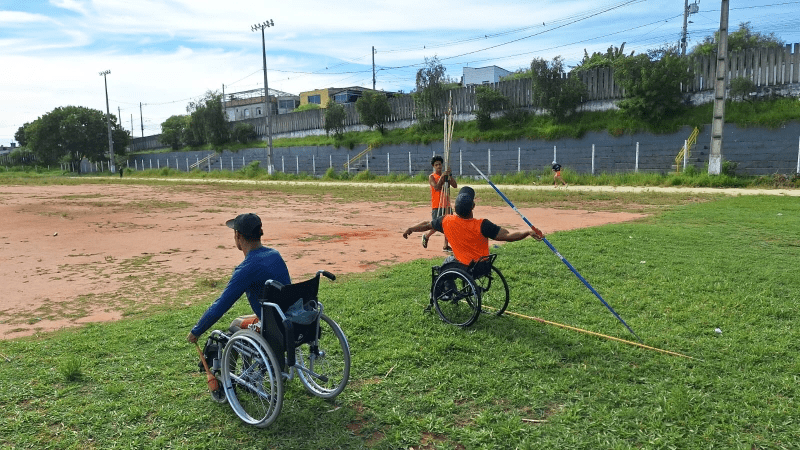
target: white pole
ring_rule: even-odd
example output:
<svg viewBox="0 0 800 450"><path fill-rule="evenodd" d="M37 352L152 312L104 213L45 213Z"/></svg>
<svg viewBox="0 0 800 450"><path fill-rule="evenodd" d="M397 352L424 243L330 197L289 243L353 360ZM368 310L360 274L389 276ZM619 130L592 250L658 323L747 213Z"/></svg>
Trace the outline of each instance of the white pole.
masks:
<svg viewBox="0 0 800 450"><path fill-rule="evenodd" d="M463 164L462 166L463 160L462 155L462 151L463 150L459 149L459 174L460 176L463 175Z"/></svg>
<svg viewBox="0 0 800 450"><path fill-rule="evenodd" d="M553 160L554 162L557 161L557 150L555 145L554 148L554 153Z"/></svg>
<svg viewBox="0 0 800 450"><path fill-rule="evenodd" d="M638 173L638 169L639 153L639 142L637 142L636 145L635 165L635 172Z"/></svg>
<svg viewBox="0 0 800 450"><path fill-rule="evenodd" d="M243 168L242 166L243 170L245 167L245 158L243 155L242 159L243 163L242 161Z"/></svg>
<svg viewBox="0 0 800 450"><path fill-rule="evenodd" d="M196 165L199 170L199 155L196 155Z"/></svg>
<svg viewBox="0 0 800 450"><path fill-rule="evenodd" d="M179 161L177 157L176 158L176 165L175 163L176 170L179 170Z"/></svg>
<svg viewBox="0 0 800 450"><path fill-rule="evenodd" d="M366 162L366 170L369 171L369 156L367 155L365 156Z"/></svg>
<svg viewBox="0 0 800 450"><path fill-rule="evenodd" d="M282 170L281 170L284 174L285 172L285 162L283 154L281 157L282 163Z"/></svg>
<svg viewBox="0 0 800 450"><path fill-rule="evenodd" d="M166 165L167 170L169 167L169 160L168 157L165 161Z"/></svg>
<svg viewBox="0 0 800 450"><path fill-rule="evenodd" d="M231 171L235 170L234 169L233 164L234 164L233 162L233 158L231 155Z"/></svg>
<svg viewBox="0 0 800 450"><path fill-rule="evenodd" d="M299 175L299 155L296 155L296 174Z"/></svg>
<svg viewBox="0 0 800 450"><path fill-rule="evenodd" d="M519 174L521 167L521 147L518 147L518 164L517 171Z"/></svg>
<svg viewBox="0 0 800 450"><path fill-rule="evenodd" d="M349 176L350 170L350 156L348 153L347 158L347 172Z"/></svg>
<svg viewBox="0 0 800 450"><path fill-rule="evenodd" d="M157 159L157 169L160 169L160 159Z"/></svg>
<svg viewBox="0 0 800 450"><path fill-rule="evenodd" d="M688 144L688 140L685 140L684 150L683 157L683 170L685 171L687 166L687 162Z"/></svg>
<svg viewBox="0 0 800 450"><path fill-rule="evenodd" d="M329 168L332 168L332 154L329 154Z"/></svg>
<svg viewBox="0 0 800 450"><path fill-rule="evenodd" d="M186 169L188 173L190 170L188 161L188 157L186 157L186 165L187 169Z"/></svg>
<svg viewBox="0 0 800 450"><path fill-rule="evenodd" d="M488 167L487 172L490 177L491 173L491 149L488 149L487 153L488 157Z"/></svg>
<svg viewBox="0 0 800 450"><path fill-rule="evenodd" d="M316 176L316 170L315 155L312 154L312 175Z"/></svg>
<svg viewBox="0 0 800 450"><path fill-rule="evenodd" d="M409 152L408 155L408 161L409 175L412 175L411 160L411 152Z"/></svg>
<svg viewBox="0 0 800 450"><path fill-rule="evenodd" d="M595 171L595 144L592 144L591 166L591 174L594 175Z"/></svg>
<svg viewBox="0 0 800 450"><path fill-rule="evenodd" d="M796 173L799 174L800 174L800 139L799 137L798 148L798 159Z"/></svg>
<svg viewBox="0 0 800 450"><path fill-rule="evenodd" d="M390 160L389 156L390 156L388 152L387 153L387 175L391 174L390 173Z"/></svg>

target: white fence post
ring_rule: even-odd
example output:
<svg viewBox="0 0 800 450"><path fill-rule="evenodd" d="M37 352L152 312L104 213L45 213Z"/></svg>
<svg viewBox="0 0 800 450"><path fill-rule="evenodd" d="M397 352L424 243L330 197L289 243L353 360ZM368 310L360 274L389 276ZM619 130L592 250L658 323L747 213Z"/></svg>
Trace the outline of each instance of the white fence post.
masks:
<svg viewBox="0 0 800 450"><path fill-rule="evenodd" d="M520 173L521 165L521 147L518 147L518 158L517 173Z"/></svg>
<svg viewBox="0 0 800 450"><path fill-rule="evenodd" d="M409 152L408 155L408 164L409 174L411 177L412 173L411 156L411 152Z"/></svg>
<svg viewBox="0 0 800 450"><path fill-rule="evenodd" d="M366 156L365 154L366 166L366 170L369 171L369 158L368 153Z"/></svg>
<svg viewBox="0 0 800 450"><path fill-rule="evenodd" d="M685 140L684 150L683 157L683 169L685 172L687 165L688 143L688 140Z"/></svg>
<svg viewBox="0 0 800 450"><path fill-rule="evenodd" d="M490 147L487 151L487 162L488 164L487 173L490 177L491 173L491 151Z"/></svg>
<svg viewBox="0 0 800 450"><path fill-rule="evenodd" d="M555 163L557 160L557 150L555 145L554 147L554 151L553 162Z"/></svg>
<svg viewBox="0 0 800 450"><path fill-rule="evenodd" d="M348 176L350 172L350 155L348 152L347 159L347 167L346 165Z"/></svg>
<svg viewBox="0 0 800 450"><path fill-rule="evenodd" d="M315 176L316 174L316 170L315 155L312 154L312 175Z"/></svg>
<svg viewBox="0 0 800 450"><path fill-rule="evenodd" d="M799 174L800 174L800 139L799 137L798 146L798 159L796 173Z"/></svg>
<svg viewBox="0 0 800 450"><path fill-rule="evenodd" d="M595 171L595 144L592 144L591 164L591 174L594 175Z"/></svg>
<svg viewBox="0 0 800 450"><path fill-rule="evenodd" d="M284 174L285 172L285 162L283 154L281 157L282 168L281 170Z"/></svg>
<svg viewBox="0 0 800 450"><path fill-rule="evenodd" d="M299 175L299 155L296 155L296 174Z"/></svg>
<svg viewBox="0 0 800 450"><path fill-rule="evenodd" d="M635 172L638 173L639 154L639 142L637 142L636 145L635 167Z"/></svg>
<svg viewBox="0 0 800 450"><path fill-rule="evenodd" d="M160 169L160 159L157 159L157 169L161 170Z"/></svg>
<svg viewBox="0 0 800 450"><path fill-rule="evenodd" d="M329 154L329 168L332 168L332 154Z"/></svg>
<svg viewBox="0 0 800 450"><path fill-rule="evenodd" d="M463 174L463 164L462 151L463 150L459 149L459 176L462 176Z"/></svg>
<svg viewBox="0 0 800 450"><path fill-rule="evenodd" d="M390 173L390 155L388 151L387 153L387 175L391 174Z"/></svg>

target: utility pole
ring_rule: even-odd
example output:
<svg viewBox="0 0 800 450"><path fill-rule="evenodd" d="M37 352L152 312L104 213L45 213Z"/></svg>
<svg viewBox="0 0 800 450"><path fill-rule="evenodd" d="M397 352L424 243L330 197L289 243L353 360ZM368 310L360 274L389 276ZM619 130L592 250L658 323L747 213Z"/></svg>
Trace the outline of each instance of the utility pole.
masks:
<svg viewBox="0 0 800 450"><path fill-rule="evenodd" d="M107 80L106 78L107 74L110 74L110 69L99 73L99 74L104 77L105 91L107 111L107 124L109 147L110 168L111 174L115 173L114 157L113 148L113 141L111 129L110 114L109 103L108 99L107 86Z"/></svg>
<svg viewBox="0 0 800 450"><path fill-rule="evenodd" d="M373 85L373 90L377 89L376 88L376 84L375 65L375 56L374 58L375 52L375 48L376 47L372 46L372 65Z"/></svg>
<svg viewBox="0 0 800 450"><path fill-rule="evenodd" d="M688 0L685 0L684 12L683 17L683 25L680 45L681 49L681 55L685 56L688 45L687 40L687 31L688 23L692 23L688 19L689 15L699 12L699 6L696 2L689 5Z"/></svg>
<svg viewBox="0 0 800 450"><path fill-rule="evenodd" d="M140 101L140 119L141 131L141 135L142 139L144 137L143 126L143 121L142 108L142 104Z"/></svg>
<svg viewBox="0 0 800 450"><path fill-rule="evenodd" d="M264 73L264 84L265 88L264 93L266 114L265 116L268 138L268 147L267 158L268 174L272 175L274 171L271 123L271 106L269 102L269 95L267 73L267 69L265 43L265 38L264 29L268 27L274 26L274 21L269 20L260 24L256 24L251 27L251 31L261 30L262 38L263 71Z"/></svg>
<svg viewBox="0 0 800 450"><path fill-rule="evenodd" d="M729 0L721 0L721 11L717 57L715 85L715 95L713 111L711 139L708 172L711 175L719 175L721 172L722 154L722 144L724 123L725 93L727 74L727 53L729 5Z"/></svg>

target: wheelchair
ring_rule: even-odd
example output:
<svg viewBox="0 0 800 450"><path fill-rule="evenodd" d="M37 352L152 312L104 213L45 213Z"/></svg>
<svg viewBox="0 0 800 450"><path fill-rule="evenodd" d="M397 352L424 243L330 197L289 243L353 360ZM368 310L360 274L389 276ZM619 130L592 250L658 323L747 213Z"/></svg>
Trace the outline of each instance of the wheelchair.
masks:
<svg viewBox="0 0 800 450"><path fill-rule="evenodd" d="M444 322L462 327L468 327L476 321L481 313L489 315L501 316L505 311L509 302L509 289L505 278L501 272L494 264L497 254L491 254L481 258L467 266L455 261L432 267L431 278L430 305L426 308L426 312L433 308Z"/></svg>
<svg viewBox="0 0 800 450"><path fill-rule="evenodd" d="M285 285L272 280L266 281L261 301L261 323L244 329L233 327L226 332L215 330L211 332L203 351L212 373L218 380L218 389L210 394L217 403L228 403L238 417L246 423L261 428L267 427L274 422L280 413L283 404L284 382L298 376L308 392L323 399L333 399L343 391L349 380L351 356L348 342L339 325L324 313L323 306L317 299L320 275L335 281L335 275L323 270L307 281Z"/></svg>

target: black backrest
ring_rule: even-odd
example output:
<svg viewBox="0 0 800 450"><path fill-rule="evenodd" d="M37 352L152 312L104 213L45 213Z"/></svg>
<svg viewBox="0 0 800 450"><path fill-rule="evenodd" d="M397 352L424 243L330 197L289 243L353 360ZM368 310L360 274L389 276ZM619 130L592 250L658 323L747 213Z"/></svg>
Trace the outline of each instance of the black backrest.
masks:
<svg viewBox="0 0 800 450"><path fill-rule="evenodd" d="M273 307L263 305L268 302L277 304L284 313L299 299L303 299L304 304L312 300L317 300L320 275L318 272L315 277L302 282L285 285L277 283L266 282L260 301L262 305L262 327L261 334L276 353L279 360L283 361L283 356L289 349L290 353L290 365L294 364L294 343L286 343L286 328L281 317ZM290 334L296 342L307 342L314 339L316 331L316 323L308 325L292 324L292 329Z"/></svg>
<svg viewBox="0 0 800 450"><path fill-rule="evenodd" d="M478 260L471 263L468 269L474 279L480 278L489 274L491 270L493 263L497 256L496 254L490 254L482 257Z"/></svg>

